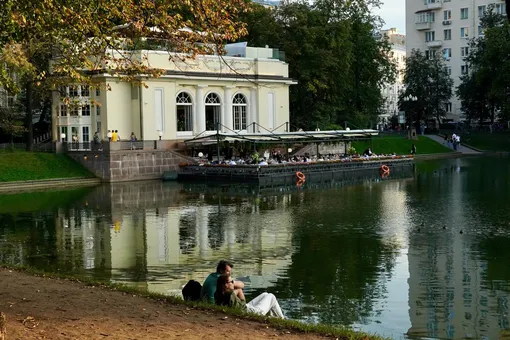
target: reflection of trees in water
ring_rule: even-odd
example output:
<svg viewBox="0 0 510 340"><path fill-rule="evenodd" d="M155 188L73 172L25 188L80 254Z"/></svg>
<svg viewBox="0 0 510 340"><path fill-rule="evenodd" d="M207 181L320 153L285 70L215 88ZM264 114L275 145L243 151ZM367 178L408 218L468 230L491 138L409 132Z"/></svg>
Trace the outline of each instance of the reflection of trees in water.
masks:
<svg viewBox="0 0 510 340"><path fill-rule="evenodd" d="M361 322L373 312L373 300L383 297L385 290L384 282L395 265L395 248L390 244L385 243L377 228L380 211L381 192L371 193L382 189L375 187L348 187L336 191L320 192L305 192L292 201L296 224L293 239L293 246L297 249L292 258L292 263L287 272L287 278L278 280L276 287L280 296L294 302L296 306L289 311L292 318L302 318L325 323L350 325L354 322Z"/></svg>
<svg viewBox="0 0 510 340"><path fill-rule="evenodd" d="M196 211L187 211L179 216L179 244L182 254L188 254L192 253L197 244L196 233Z"/></svg>
<svg viewBox="0 0 510 340"><path fill-rule="evenodd" d="M223 244L225 240L225 231L224 226L227 219L228 212L224 209L222 210L221 206L217 206L209 211L209 217L208 221L209 225L208 235L209 243L210 248L214 250L218 250Z"/></svg>

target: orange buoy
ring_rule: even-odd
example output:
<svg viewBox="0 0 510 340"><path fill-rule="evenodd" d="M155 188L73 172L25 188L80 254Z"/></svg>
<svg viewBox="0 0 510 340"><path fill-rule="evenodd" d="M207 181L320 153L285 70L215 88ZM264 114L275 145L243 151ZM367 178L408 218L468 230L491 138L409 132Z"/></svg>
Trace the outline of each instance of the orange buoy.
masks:
<svg viewBox="0 0 510 340"><path fill-rule="evenodd" d="M298 179L298 181L305 181L306 177L302 172L298 171L297 173L296 171L296 176Z"/></svg>
<svg viewBox="0 0 510 340"><path fill-rule="evenodd" d="M386 165L382 165L380 168L382 172L382 175L387 176L390 174L390 168Z"/></svg>

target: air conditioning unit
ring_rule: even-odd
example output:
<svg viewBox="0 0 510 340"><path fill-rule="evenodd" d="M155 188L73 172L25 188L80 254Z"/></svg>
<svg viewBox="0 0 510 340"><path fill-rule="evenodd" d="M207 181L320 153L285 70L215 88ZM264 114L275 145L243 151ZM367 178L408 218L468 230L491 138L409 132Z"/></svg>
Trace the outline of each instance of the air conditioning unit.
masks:
<svg viewBox="0 0 510 340"><path fill-rule="evenodd" d="M445 20L441 23L443 23L443 25L451 25L451 20Z"/></svg>

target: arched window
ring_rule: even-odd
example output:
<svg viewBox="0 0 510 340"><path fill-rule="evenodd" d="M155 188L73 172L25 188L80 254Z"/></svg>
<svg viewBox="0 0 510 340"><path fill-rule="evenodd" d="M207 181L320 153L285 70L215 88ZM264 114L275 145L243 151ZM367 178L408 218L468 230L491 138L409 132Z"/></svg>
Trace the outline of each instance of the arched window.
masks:
<svg viewBox="0 0 510 340"><path fill-rule="evenodd" d="M219 96L215 93L209 93L205 99L205 108L206 126L206 130L212 131L217 129L216 123L221 123L221 102Z"/></svg>
<svg viewBox="0 0 510 340"><path fill-rule="evenodd" d="M234 130L246 130L247 126L247 101L246 97L242 94L239 93L234 96L233 101L233 124Z"/></svg>
<svg viewBox="0 0 510 340"><path fill-rule="evenodd" d="M182 92L177 95L176 100L177 127L177 131L183 132L184 131L188 132L193 130L193 123L192 119L193 105L191 96L187 92Z"/></svg>

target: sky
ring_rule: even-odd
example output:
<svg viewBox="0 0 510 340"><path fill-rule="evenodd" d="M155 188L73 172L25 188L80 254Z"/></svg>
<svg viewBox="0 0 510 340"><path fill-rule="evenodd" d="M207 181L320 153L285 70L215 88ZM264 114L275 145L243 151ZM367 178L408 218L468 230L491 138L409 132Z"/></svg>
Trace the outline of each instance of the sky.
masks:
<svg viewBox="0 0 510 340"><path fill-rule="evenodd" d="M382 5L380 9L375 9L374 13L382 17L385 22L383 28L386 29L396 27L398 32L405 34L405 0L383 0Z"/></svg>

